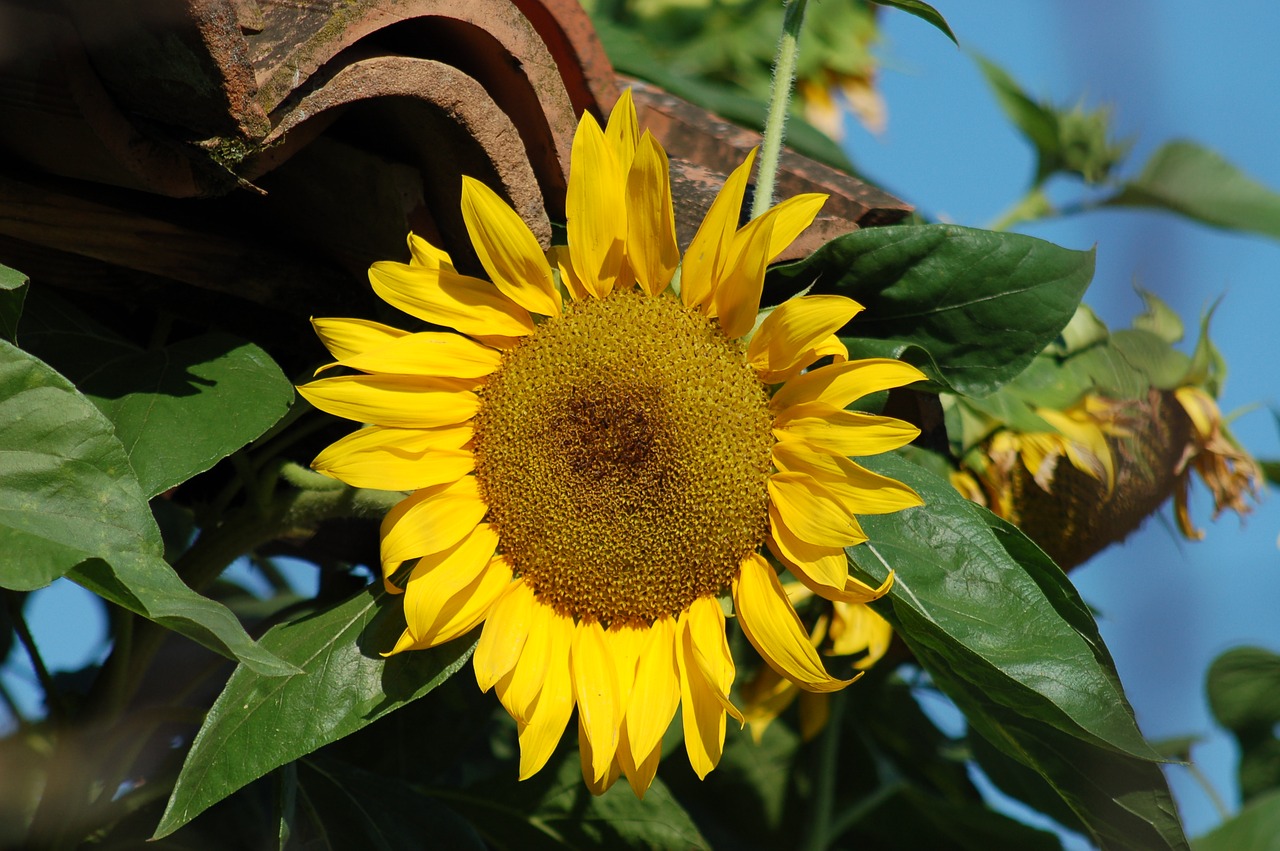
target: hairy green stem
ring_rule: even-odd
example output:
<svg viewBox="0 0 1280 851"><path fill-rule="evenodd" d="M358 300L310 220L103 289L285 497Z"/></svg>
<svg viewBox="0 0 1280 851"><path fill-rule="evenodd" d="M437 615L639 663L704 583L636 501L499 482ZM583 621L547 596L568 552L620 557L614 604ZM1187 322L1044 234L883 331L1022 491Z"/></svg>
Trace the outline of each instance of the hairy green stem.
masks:
<svg viewBox="0 0 1280 851"><path fill-rule="evenodd" d="M755 220L772 206L776 175L785 131L785 125L790 102L798 52L798 40L807 0L789 0L786 5L782 30L776 54L770 99L757 175L756 188L750 217Z"/></svg>

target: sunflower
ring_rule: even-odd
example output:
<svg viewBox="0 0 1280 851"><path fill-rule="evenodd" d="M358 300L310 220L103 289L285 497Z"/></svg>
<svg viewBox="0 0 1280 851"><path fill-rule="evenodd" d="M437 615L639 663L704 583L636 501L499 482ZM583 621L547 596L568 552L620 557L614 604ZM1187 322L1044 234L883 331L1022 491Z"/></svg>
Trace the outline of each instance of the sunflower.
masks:
<svg viewBox="0 0 1280 851"><path fill-rule="evenodd" d="M619 102L604 130L586 113L575 134L566 203L568 245L544 253L518 214L481 182L463 177L462 216L487 281L459 273L446 253L410 234L411 263L375 262L368 276L377 295L406 314L453 331L409 332L359 319L314 319L316 331L339 365L359 372L314 380L298 390L319 409L368 425L322 451L312 467L355 487L410 491L381 526L381 567L387 591L403 595L407 627L389 655L450 642L484 623L472 664L481 690L492 689L518 725L521 780L535 774L551 756L576 706L583 778L599 794L623 774L642 796L658 769L662 737L680 706L689 762L700 777L714 768L721 755L727 715L744 722L730 698L735 671L726 636L726 596L745 635L774 669L807 691L833 691L852 682L827 673L762 550L767 547L804 585L828 599L861 603L885 592L850 578L844 548L866 540L855 514L891 512L921 503L914 490L848 460L901 447L918 433L909 423L844 409L862 396L919 380L918 370L894 360L851 360L835 334L861 307L849 299L831 295L790 299L757 322L765 268L813 219L825 198L808 194L783 202L741 228L737 224L754 153L728 178L682 259L677 246L666 153L648 132L640 135L629 91Z"/></svg>

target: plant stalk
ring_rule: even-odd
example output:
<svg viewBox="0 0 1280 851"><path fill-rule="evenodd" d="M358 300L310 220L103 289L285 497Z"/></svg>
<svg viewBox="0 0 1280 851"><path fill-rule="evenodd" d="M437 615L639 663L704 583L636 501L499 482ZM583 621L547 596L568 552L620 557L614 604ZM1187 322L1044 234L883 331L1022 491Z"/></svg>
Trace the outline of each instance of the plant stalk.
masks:
<svg viewBox="0 0 1280 851"><path fill-rule="evenodd" d="M776 178L793 84L798 52L798 40L807 0L789 0L786 5L782 30L776 54L770 99L757 175L756 188L750 218L756 219L772 206Z"/></svg>

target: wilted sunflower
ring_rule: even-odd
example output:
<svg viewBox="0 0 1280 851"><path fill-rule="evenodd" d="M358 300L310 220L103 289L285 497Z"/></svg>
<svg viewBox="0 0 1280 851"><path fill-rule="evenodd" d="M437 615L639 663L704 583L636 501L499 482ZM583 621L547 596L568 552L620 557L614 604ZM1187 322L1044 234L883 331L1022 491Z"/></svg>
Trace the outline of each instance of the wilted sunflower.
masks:
<svg viewBox="0 0 1280 851"><path fill-rule="evenodd" d="M849 578L844 548L866 540L854 514L892 512L921 502L911 489L848 460L901 447L918 432L906 422L844 410L859 397L921 379L916 368L891 360L850 361L835 334L861 307L845 297L793 298L756 323L765 267L814 219L823 196L798 196L737 228L752 156L729 177L681 261L676 241L666 153L648 132L640 138L629 92L616 107L605 131L585 113L574 140L566 206L568 245L545 255L520 217L481 182L463 177L461 213L489 282L457 273L446 253L410 236L412 263L374 263L369 277L378 296L414 317L458 331L411 333L360 319L314 320L320 337L340 365L365 373L320 379L298 389L316 408L369 425L322 451L314 468L357 487L413 491L381 524L381 566L388 591L403 594L407 629L389 654L433 647L485 624L472 662L480 688L494 691L519 725L521 780L544 766L577 705L584 779L599 794L623 773L640 796L655 776L663 734L681 704L687 753L699 777L713 769L721 756L726 713L743 722L729 695L735 675L720 597L728 591L746 636L770 665L808 691L832 691L851 682L828 675L762 551L765 544L803 583L830 600L866 601L881 593ZM804 371L826 356L834 362Z"/></svg>

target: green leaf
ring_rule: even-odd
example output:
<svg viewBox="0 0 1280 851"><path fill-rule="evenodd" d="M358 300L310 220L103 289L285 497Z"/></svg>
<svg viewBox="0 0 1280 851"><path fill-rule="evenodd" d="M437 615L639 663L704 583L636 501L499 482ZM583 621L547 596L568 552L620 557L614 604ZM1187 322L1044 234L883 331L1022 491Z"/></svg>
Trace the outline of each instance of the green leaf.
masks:
<svg viewBox="0 0 1280 851"><path fill-rule="evenodd" d="M1166 210L1212 226L1260 234L1280 239L1280 195L1258 183L1215 152L1189 141L1177 140L1166 144L1155 152L1138 177L1122 186L1120 192L1103 203L1113 206L1142 206Z"/></svg>
<svg viewBox="0 0 1280 851"><path fill-rule="evenodd" d="M154 838L172 833L207 808L267 772L360 729L442 684L466 662L473 645L462 639L431 650L408 652L384 660L378 653L392 647L404 628L403 610L378 584L329 609L301 616L271 629L260 639L260 645L301 671L295 675L270 679L244 666L238 667L209 712L189 752Z"/></svg>
<svg viewBox="0 0 1280 851"><path fill-rule="evenodd" d="M1280 739L1277 735L1277 727L1280 723L1280 655L1261 648L1241 647L1227 651L1213 662L1207 675L1207 691L1210 707L1216 719L1235 736L1241 753L1239 771L1242 796L1246 801L1280 785Z"/></svg>
<svg viewBox="0 0 1280 851"><path fill-rule="evenodd" d="M34 302L22 326L27 347L71 379L111 420L148 498L211 468L215 463L264 433L284 415L294 399L293 387L269 356L257 346L224 333L209 334L145 351L117 335L74 307L46 294Z"/></svg>
<svg viewBox="0 0 1280 851"><path fill-rule="evenodd" d="M426 837L430 837L430 846L440 848L483 851L486 847L473 827L439 800L407 783L357 768L337 760L313 757L302 760L298 772L298 808L305 813L291 837L303 847L392 851L422 847Z"/></svg>
<svg viewBox="0 0 1280 851"><path fill-rule="evenodd" d="M1053 109L1040 103L1027 94L1011 75L990 60L975 54L975 58L989 85L992 89L1003 112L1032 144L1036 150L1038 159L1036 179L1037 184L1055 170L1062 158L1058 115Z"/></svg>
<svg viewBox="0 0 1280 851"><path fill-rule="evenodd" d="M1233 818L1219 826L1209 833L1194 840L1192 844L1193 851L1280 851L1280 788L1259 796L1248 804Z"/></svg>
<svg viewBox="0 0 1280 851"><path fill-rule="evenodd" d="M162 552L160 536L144 496L109 420L64 378L41 361L6 342L0 340L0 553L0 585L19 590L35 590L64 574L86 559L159 559Z"/></svg>
<svg viewBox="0 0 1280 851"><path fill-rule="evenodd" d="M1144 313L1135 318L1132 324L1134 328L1152 333L1171 345L1181 342L1185 334L1184 325L1179 315L1154 293L1140 289L1138 291L1146 306Z"/></svg>
<svg viewBox="0 0 1280 851"><path fill-rule="evenodd" d="M890 593L891 611L885 612L934 681L962 709L972 727L1006 753L1044 777L1103 845L1119 847L1186 847L1162 773L1150 760L1159 758L1142 738L1091 614L1059 568L1015 528L963 499L946 483L895 456L861 460L871 469L912 485L927 505L895 514L860 518L871 541L847 550L854 567L868 580L880 582L892 567L898 577Z"/></svg>
<svg viewBox="0 0 1280 851"><path fill-rule="evenodd" d="M16 344L17 329L29 285L29 279L23 273L0 264L0 338Z"/></svg>
<svg viewBox="0 0 1280 851"><path fill-rule="evenodd" d="M103 363L101 369L81 382L80 389L112 420L147 496L154 496L212 467L215 463L264 433L286 413L294 398L293 387L271 358L258 346L224 334L211 334Z"/></svg>
<svg viewBox="0 0 1280 851"><path fill-rule="evenodd" d="M942 15L930 5L919 0L871 0L871 2L881 5L899 9L927 21L945 34L954 43L958 43L954 34Z"/></svg>
<svg viewBox="0 0 1280 851"><path fill-rule="evenodd" d="M522 782L499 778L448 795L449 805L469 819L491 848L527 851L569 851L573 849L709 849L709 845L688 814L659 777L655 779L641 802L623 779L601 796L593 796L583 784L578 753L572 751L567 758L558 755L534 777Z"/></svg>
<svg viewBox="0 0 1280 851"><path fill-rule="evenodd" d="M1138 329L1126 329L1113 333L1110 343L1133 369L1144 376L1149 384L1159 389L1172 390L1182 385L1191 367L1191 358L1171 347L1169 343L1156 334L1149 331Z"/></svg>
<svg viewBox="0 0 1280 851"><path fill-rule="evenodd" d="M946 382L960 393L979 396L992 392L1022 371L1040 351L1057 337L1072 317L1093 274L1094 252L1069 250L1032 237L945 225L875 227L856 231L829 242L805 260L771 270L767 285L790 294L812 285L812 292L841 294L853 298L866 308L841 334L922 348L930 355Z"/></svg>

